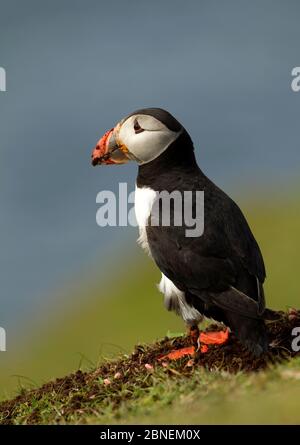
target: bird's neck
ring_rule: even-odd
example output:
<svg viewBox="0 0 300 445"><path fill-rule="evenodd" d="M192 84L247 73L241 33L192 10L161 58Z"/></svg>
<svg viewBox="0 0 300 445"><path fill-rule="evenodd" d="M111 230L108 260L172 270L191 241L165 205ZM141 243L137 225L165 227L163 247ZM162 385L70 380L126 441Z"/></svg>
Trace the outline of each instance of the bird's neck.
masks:
<svg viewBox="0 0 300 445"><path fill-rule="evenodd" d="M187 132L184 131L159 157L148 163L139 166L137 181L137 187L150 187L156 190L166 187L169 179L173 182L176 180L176 177L180 178L184 175L192 175L196 173L201 173L196 161L193 144L191 139Z"/></svg>

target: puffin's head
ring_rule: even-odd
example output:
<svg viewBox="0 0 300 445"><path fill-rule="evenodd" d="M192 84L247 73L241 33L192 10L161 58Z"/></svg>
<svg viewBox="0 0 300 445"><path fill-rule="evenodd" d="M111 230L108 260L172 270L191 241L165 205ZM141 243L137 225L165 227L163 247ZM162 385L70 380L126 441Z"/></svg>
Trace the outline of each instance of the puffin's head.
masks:
<svg viewBox="0 0 300 445"><path fill-rule="evenodd" d="M185 130L181 125L171 114L164 110L159 108L149 108L136 111L123 119L112 129L106 132L98 142L92 153L92 165L109 164L122 164L132 160L137 161L140 165L145 164L159 157Z"/></svg>

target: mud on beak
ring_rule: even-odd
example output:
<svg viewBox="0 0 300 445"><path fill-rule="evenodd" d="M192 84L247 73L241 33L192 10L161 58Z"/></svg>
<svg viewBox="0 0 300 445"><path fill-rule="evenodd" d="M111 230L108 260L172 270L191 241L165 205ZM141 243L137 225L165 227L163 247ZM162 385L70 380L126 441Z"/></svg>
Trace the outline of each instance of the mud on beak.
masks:
<svg viewBox="0 0 300 445"><path fill-rule="evenodd" d="M98 142L92 153L92 165L94 166L104 164L123 164L128 162L129 160L127 147L118 141L117 134L118 136L119 124L116 127L106 132Z"/></svg>

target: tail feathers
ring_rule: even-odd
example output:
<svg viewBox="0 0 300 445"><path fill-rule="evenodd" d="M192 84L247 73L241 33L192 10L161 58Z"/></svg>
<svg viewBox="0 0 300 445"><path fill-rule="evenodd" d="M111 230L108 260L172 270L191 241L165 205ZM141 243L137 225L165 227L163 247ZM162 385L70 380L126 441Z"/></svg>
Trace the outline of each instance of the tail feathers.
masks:
<svg viewBox="0 0 300 445"><path fill-rule="evenodd" d="M266 353L268 349L268 339L267 330L264 321L261 319L255 319L247 318L235 313L226 310L225 314L228 321L228 324L237 337L240 341L254 356L258 357L264 353Z"/></svg>
<svg viewBox="0 0 300 445"><path fill-rule="evenodd" d="M257 303L257 302L242 292L232 286L228 290L218 293L209 293L210 304L220 309L223 313L226 320L225 322L231 329L244 346L255 356L259 356L268 351L268 339L266 326L264 320L271 318L272 311L265 309L262 312L263 306Z"/></svg>
<svg viewBox="0 0 300 445"><path fill-rule="evenodd" d="M271 321L280 319L281 315L279 312L265 307L265 301L263 288L261 286L261 298L258 303L254 300L242 292L232 286L231 286L229 290L216 294L210 294L211 301L218 307L224 310L231 311L249 318L258 319L262 319Z"/></svg>
<svg viewBox="0 0 300 445"><path fill-rule="evenodd" d="M273 310L268 308L266 308L263 313L262 316L263 319L267 321L271 321L280 320L282 317L282 312Z"/></svg>
<svg viewBox="0 0 300 445"><path fill-rule="evenodd" d="M256 301L248 297L247 295L233 287L230 287L230 289L221 293L215 294L212 297L214 304L223 309L229 326L244 346L255 356L259 356L268 351L268 341L267 330L263 318L263 314L259 313L262 309Z"/></svg>
<svg viewBox="0 0 300 445"><path fill-rule="evenodd" d="M211 298L213 303L217 306L221 308L226 311L227 310L246 317L254 319L259 319L262 317L259 313L259 307L256 301L246 295L242 292L231 286L228 290L222 292L217 294L211 294Z"/></svg>

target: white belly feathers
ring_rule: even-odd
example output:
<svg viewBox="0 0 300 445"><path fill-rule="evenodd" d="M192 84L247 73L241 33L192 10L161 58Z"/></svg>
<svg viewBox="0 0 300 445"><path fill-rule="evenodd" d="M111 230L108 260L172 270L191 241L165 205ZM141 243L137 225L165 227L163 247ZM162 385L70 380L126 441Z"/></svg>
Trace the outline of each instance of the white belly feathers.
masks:
<svg viewBox="0 0 300 445"><path fill-rule="evenodd" d="M188 305L185 298L185 293L179 290L172 281L163 274L161 280L157 288L164 294L164 301L165 307L169 310L175 311L179 315L180 315L187 324L193 324L197 323L202 319L202 315L193 307ZM155 191L148 187L140 188L136 187L135 194L135 212L136 218L139 228L139 235L138 242L145 251L151 256L151 254L147 238L146 225L151 212L152 207L157 194Z"/></svg>
<svg viewBox="0 0 300 445"><path fill-rule="evenodd" d="M192 306L191 306L186 302L185 293L179 290L169 278L168 279L163 273L161 280L157 288L164 294L164 303L167 310L175 312L182 317L186 324L191 325L198 324L203 318L201 314Z"/></svg>

